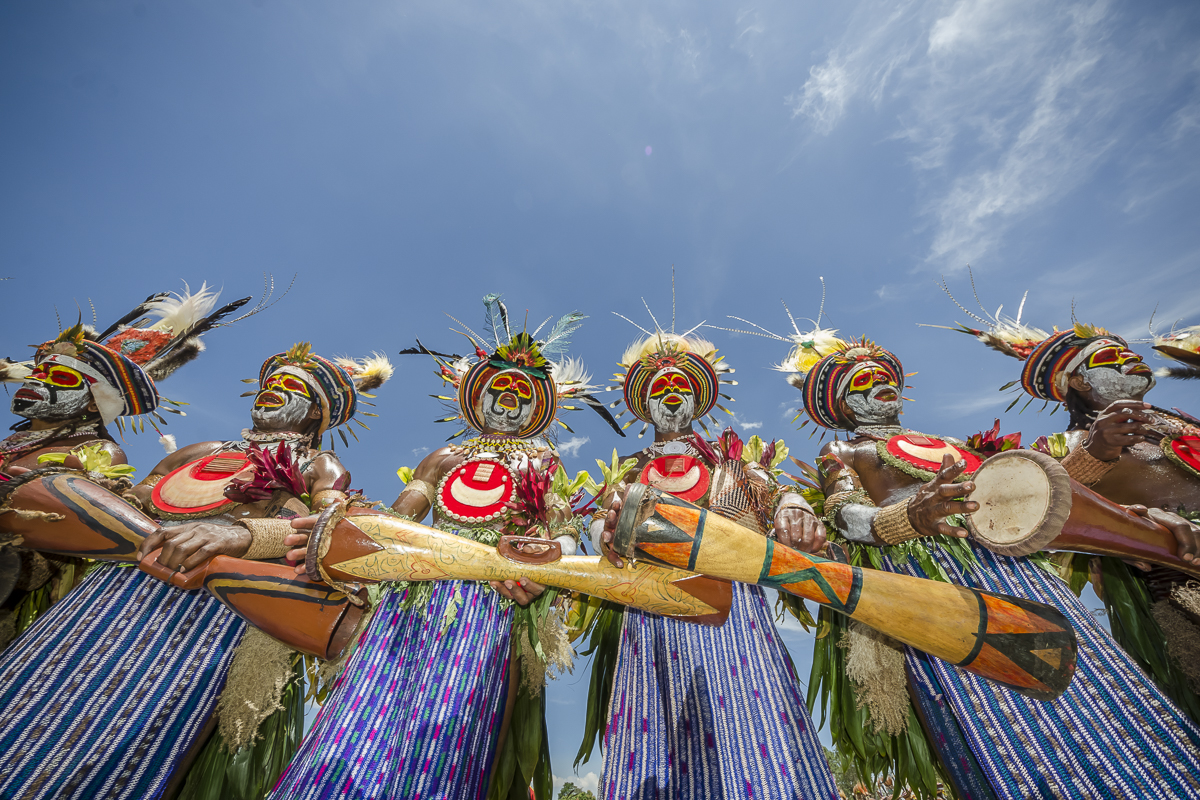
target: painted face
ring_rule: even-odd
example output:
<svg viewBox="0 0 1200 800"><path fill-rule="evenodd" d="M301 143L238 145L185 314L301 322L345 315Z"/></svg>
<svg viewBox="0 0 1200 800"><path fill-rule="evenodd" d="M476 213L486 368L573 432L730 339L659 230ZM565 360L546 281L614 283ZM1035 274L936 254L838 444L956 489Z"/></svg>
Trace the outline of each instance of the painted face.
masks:
<svg viewBox="0 0 1200 800"><path fill-rule="evenodd" d="M522 429L530 420L534 412L533 379L518 370L506 370L496 374L479 398L480 411L485 423L494 430L505 433L515 433Z"/></svg>
<svg viewBox="0 0 1200 800"><path fill-rule="evenodd" d="M859 425L895 424L898 420L902 404L899 388L888 372L875 364L867 364L851 375L845 398L845 404L852 415L853 421Z"/></svg>
<svg viewBox="0 0 1200 800"><path fill-rule="evenodd" d="M665 369L656 374L652 380L648 390L647 405L652 423L659 432L674 433L685 431L691 425L695 409L695 395L690 382L684 373L675 369Z"/></svg>
<svg viewBox="0 0 1200 800"><path fill-rule="evenodd" d="M1115 343L1090 354L1077 372L1091 387L1090 394L1094 395L1097 407L1102 407L1119 400L1140 399L1155 385L1155 379L1151 370L1136 353Z"/></svg>
<svg viewBox="0 0 1200 800"><path fill-rule="evenodd" d="M251 414L255 427L261 430L279 430L302 431L316 404L310 388L306 382L293 375L277 372L267 378L255 399Z"/></svg>
<svg viewBox="0 0 1200 800"><path fill-rule="evenodd" d="M89 378L73 368L53 362L44 362L35 366L29 377L14 394L11 405L12 412L25 418L53 421L66 421L84 414L92 400Z"/></svg>

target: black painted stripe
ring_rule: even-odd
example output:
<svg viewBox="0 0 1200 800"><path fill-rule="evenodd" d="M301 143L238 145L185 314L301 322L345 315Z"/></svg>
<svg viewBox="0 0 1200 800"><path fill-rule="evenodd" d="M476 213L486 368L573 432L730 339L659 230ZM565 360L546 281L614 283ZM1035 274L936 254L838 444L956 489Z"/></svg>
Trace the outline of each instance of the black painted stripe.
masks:
<svg viewBox="0 0 1200 800"><path fill-rule="evenodd" d="M863 582L863 572L861 568L857 567L852 567L852 584L845 605L842 611L847 615L852 615L860 599Z"/></svg>
<svg viewBox="0 0 1200 800"><path fill-rule="evenodd" d="M969 654L962 661L957 662L957 666L967 666L976 659L980 652L984 643L984 638L988 623L988 615L985 601L982 592L976 591L975 594L979 607L979 623L976 640L973 648Z"/></svg>
<svg viewBox="0 0 1200 800"><path fill-rule="evenodd" d="M688 571L695 571L695 567L701 544L708 511L702 508L699 515L691 549L688 566Z"/></svg>

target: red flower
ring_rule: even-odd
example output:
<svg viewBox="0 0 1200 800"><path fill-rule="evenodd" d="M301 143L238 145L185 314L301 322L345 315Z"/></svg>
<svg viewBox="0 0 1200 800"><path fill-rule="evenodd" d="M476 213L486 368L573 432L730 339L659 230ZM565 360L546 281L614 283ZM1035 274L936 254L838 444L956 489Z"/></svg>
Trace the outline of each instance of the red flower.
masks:
<svg viewBox="0 0 1200 800"><path fill-rule="evenodd" d="M225 495L236 502L253 502L270 498L275 491L280 490L286 491L299 498L309 491L298 464L284 442L280 442L274 454L270 449L251 444L248 453L248 459L255 471L249 480L233 479L225 491Z"/></svg>
<svg viewBox="0 0 1200 800"><path fill-rule="evenodd" d="M989 431L980 432L967 439L966 446L986 457L1009 450L1020 448L1021 436L1020 431L1000 437L1000 420L996 419L993 428Z"/></svg>

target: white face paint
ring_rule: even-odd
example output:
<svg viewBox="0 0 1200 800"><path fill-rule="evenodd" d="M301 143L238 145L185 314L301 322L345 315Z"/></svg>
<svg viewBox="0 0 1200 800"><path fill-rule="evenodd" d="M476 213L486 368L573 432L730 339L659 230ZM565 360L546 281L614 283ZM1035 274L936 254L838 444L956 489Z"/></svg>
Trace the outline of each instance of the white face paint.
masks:
<svg viewBox="0 0 1200 800"><path fill-rule="evenodd" d="M1085 367L1079 368L1078 373L1091 387L1091 393L1098 402L1096 408L1102 408L1113 402L1121 400L1140 400L1155 384L1155 378L1148 370L1127 374L1118 368L1104 367Z"/></svg>
<svg viewBox="0 0 1200 800"><path fill-rule="evenodd" d="M853 421L858 425L893 425L898 423L902 405L902 400L898 387L884 370L870 365L865 365L851 375L845 402L853 417Z"/></svg>
<svg viewBox="0 0 1200 800"><path fill-rule="evenodd" d="M14 394L11 404L12 412L27 419L54 422L64 422L83 415L92 401L92 396L87 380L81 373L65 365L48 362L36 366L31 375Z"/></svg>
<svg viewBox="0 0 1200 800"><path fill-rule="evenodd" d="M694 418L695 406L695 395L686 374L673 368L669 368L656 373L650 383L648 391L647 406L652 422L658 433L679 433L688 430Z"/></svg>
<svg viewBox="0 0 1200 800"><path fill-rule="evenodd" d="M534 412L534 404L532 378L517 370L504 370L493 377L487 388L481 394L478 402L479 412L488 428L500 433L510 434L519 432L528 424Z"/></svg>
<svg viewBox="0 0 1200 800"><path fill-rule="evenodd" d="M256 429L262 431L303 431L309 425L310 415L316 404L307 385L297 377L283 373L276 373L269 376L257 396L251 412L251 417Z"/></svg>

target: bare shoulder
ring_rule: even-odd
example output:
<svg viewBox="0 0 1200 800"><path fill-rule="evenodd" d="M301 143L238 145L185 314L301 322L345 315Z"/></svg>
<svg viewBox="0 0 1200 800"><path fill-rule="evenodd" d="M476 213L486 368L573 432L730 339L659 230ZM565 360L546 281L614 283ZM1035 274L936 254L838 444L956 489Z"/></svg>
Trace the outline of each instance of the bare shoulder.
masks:
<svg viewBox="0 0 1200 800"><path fill-rule="evenodd" d="M219 450L225 443L218 441L211 441L193 444L183 447L170 454L156 465L150 474L165 474L189 463Z"/></svg>

